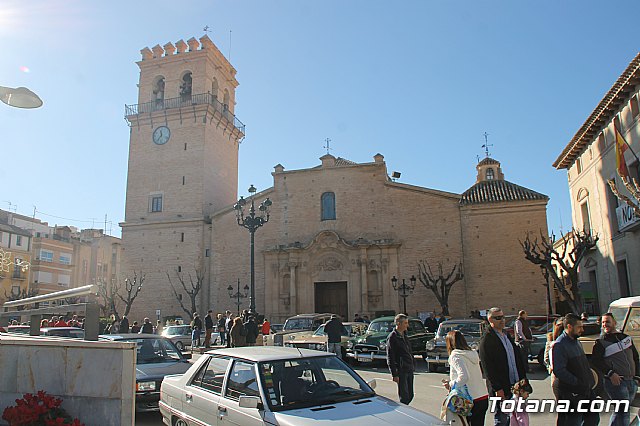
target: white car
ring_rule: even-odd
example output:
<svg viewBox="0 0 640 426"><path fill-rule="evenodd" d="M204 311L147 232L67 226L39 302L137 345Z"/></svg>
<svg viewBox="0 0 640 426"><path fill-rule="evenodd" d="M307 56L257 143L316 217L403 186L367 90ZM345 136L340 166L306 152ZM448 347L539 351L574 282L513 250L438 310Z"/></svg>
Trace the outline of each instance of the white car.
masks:
<svg viewBox="0 0 640 426"><path fill-rule="evenodd" d="M161 386L160 409L165 424L171 426L204 425L274 425L282 426L305 425L404 425L446 425L436 417L378 395L374 391L375 381L367 383L347 365L333 354L311 350L271 346L267 347L248 347L214 350L202 355L184 375L165 376Z"/></svg>

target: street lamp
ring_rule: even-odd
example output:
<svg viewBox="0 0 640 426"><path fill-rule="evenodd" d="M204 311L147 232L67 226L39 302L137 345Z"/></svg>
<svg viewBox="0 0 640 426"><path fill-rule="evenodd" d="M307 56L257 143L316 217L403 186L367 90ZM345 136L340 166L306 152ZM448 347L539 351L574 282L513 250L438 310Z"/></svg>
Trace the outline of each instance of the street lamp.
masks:
<svg viewBox="0 0 640 426"><path fill-rule="evenodd" d="M251 203L248 215L245 216L244 209L248 201L241 196L233 208L236 210L237 221L238 225L249 230L250 234L250 304L249 311L252 315L256 313L255 306L255 281L254 258L254 236L257 229L269 221L269 209L272 204L271 200L267 198L261 202L258 208L259 212L257 215L254 203L254 196L256 189L252 184L248 190L250 194Z"/></svg>
<svg viewBox="0 0 640 426"><path fill-rule="evenodd" d="M237 290L235 294L233 292L233 286L229 285L227 289L229 293L229 297L232 299L236 299L237 300L236 304L237 306L238 316L240 316L240 313L241 299L244 299L248 297L249 286L247 285L244 286L244 293L240 293L240 281L238 278L237 285Z"/></svg>
<svg viewBox="0 0 640 426"><path fill-rule="evenodd" d="M411 284L407 284L403 278L402 280L402 284L398 285L398 279L394 275L391 280L394 290L399 291L399 296L403 298L403 305L404 309L402 313L407 314L406 302L406 298L411 294L412 294L416 284L416 278L413 274L409 280Z"/></svg>
<svg viewBox="0 0 640 426"><path fill-rule="evenodd" d="M0 86L0 101L10 106L21 108L37 108L43 105L43 101L39 97L39 96L30 90L24 87L12 88Z"/></svg>

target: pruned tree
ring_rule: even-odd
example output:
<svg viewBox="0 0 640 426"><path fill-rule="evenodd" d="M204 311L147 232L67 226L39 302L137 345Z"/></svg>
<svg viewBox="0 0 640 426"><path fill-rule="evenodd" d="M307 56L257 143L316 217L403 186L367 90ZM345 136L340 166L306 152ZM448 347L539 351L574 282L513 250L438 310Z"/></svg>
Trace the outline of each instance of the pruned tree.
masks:
<svg viewBox="0 0 640 426"><path fill-rule="evenodd" d="M4 291L4 302L8 302L33 297L39 295L39 288L37 282L30 285L29 289L25 288L21 288L20 291L16 293L12 292L8 294L5 288ZM15 309L20 310L24 310L26 306L20 306Z"/></svg>
<svg viewBox="0 0 640 426"><path fill-rule="evenodd" d="M145 274L141 272L138 274L134 269L133 276L130 280L128 277L123 280L125 285L123 291L118 291L116 294L119 299L124 303L125 310L124 311L123 316L128 316L130 312L132 306L136 298L142 289L145 278Z"/></svg>
<svg viewBox="0 0 640 426"><path fill-rule="evenodd" d="M194 274L190 273L187 274L188 282L185 280L184 273L175 271L175 275L181 287L181 290L176 288L172 280L169 272L167 270L166 274L173 292L183 311L187 314L189 319L193 318L193 314L197 311L196 304L197 296L202 288L204 281L204 271L196 267ZM182 291L187 294L190 304L190 310L185 306L184 299L182 296Z"/></svg>
<svg viewBox="0 0 640 426"><path fill-rule="evenodd" d="M632 208L636 217L640 219L640 186L635 178L631 179L624 176L620 176L623 184L633 199L623 194L618 190L615 179L608 180L609 186L616 197Z"/></svg>
<svg viewBox="0 0 640 426"><path fill-rule="evenodd" d="M578 285L579 280L578 271L580 264L589 251L596 246L599 236L593 236L589 231L572 230L561 237L557 245L554 233L548 238L540 231L540 238L531 239L531 233L526 234L524 241L519 241L523 249L526 259L532 263L539 266L548 272L548 276L552 279L554 286L565 299L574 313L579 314L583 311L582 299ZM559 266L558 270L554 267L554 263Z"/></svg>
<svg viewBox="0 0 640 426"><path fill-rule="evenodd" d="M443 315L449 315L448 301L450 292L453 285L464 278L462 263L455 264L451 270L446 275L443 271L443 263L438 261L436 274L433 272L428 262L422 260L418 262L419 275L418 278L425 287L433 292L441 307Z"/></svg>
<svg viewBox="0 0 640 426"><path fill-rule="evenodd" d="M107 280L103 278L98 278L96 283L98 288L97 297L102 316L107 317L113 314L118 321L120 318L118 311L118 293L121 286L117 279Z"/></svg>

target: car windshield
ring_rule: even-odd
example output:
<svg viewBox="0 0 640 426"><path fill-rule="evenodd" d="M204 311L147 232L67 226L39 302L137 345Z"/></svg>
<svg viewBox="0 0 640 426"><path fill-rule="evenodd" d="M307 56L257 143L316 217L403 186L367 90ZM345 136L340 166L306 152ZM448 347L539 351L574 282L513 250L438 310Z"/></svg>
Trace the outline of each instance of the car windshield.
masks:
<svg viewBox="0 0 640 426"><path fill-rule="evenodd" d="M313 318L291 318L286 321L284 326L284 330L311 330L313 325Z"/></svg>
<svg viewBox="0 0 640 426"><path fill-rule="evenodd" d="M137 365L168 362L180 361L182 358L178 350L171 342L161 338L134 338L130 339L123 339L119 341L127 341L136 343L137 361Z"/></svg>
<svg viewBox="0 0 640 426"><path fill-rule="evenodd" d="M481 328L480 324L476 323L444 323L440 325L438 332L438 336L442 338L446 336L448 332L452 331L457 330L461 331L463 335L467 336L480 337L481 332Z"/></svg>
<svg viewBox="0 0 640 426"><path fill-rule="evenodd" d="M380 321L372 322L369 326L368 331L371 332L389 332L393 331L394 325L394 324L393 320L389 320L387 321Z"/></svg>
<svg viewBox="0 0 640 426"><path fill-rule="evenodd" d="M330 404L372 396L376 394L358 375L335 356L323 356L310 358L282 360L259 363L259 369L264 390L270 407L272 411L279 411Z"/></svg>
<svg viewBox="0 0 640 426"><path fill-rule="evenodd" d="M184 327L182 326L170 326L164 330L162 334L168 336L182 335Z"/></svg>

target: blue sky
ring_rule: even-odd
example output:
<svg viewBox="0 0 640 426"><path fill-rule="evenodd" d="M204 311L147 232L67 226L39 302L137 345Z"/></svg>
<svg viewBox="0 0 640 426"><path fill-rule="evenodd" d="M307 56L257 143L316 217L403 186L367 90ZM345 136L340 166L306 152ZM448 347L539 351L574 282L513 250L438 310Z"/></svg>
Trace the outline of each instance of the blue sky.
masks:
<svg viewBox="0 0 640 426"><path fill-rule="evenodd" d="M0 204L0 208L31 215L36 205L39 217L51 224L104 227L105 213L113 235L120 235L117 224L124 216L129 131L123 117L124 105L137 103L138 62L142 47L202 36L206 24L213 30L209 35L238 71L236 116L247 125L246 138L240 148L240 194L253 182L260 190L272 185L271 168L280 162L288 170L318 165L326 137L332 139L333 154L358 162L369 162L377 152L384 154L389 171L402 171L401 182L459 193L474 184L477 155L483 155L484 132L488 132L492 156L500 161L507 180L549 195L548 216L550 231L570 228L570 205L565 171L556 171L551 164L638 51L636 26L624 17L640 15L640 2L634 1L375 1L135 1L3 0L0 4L0 39L4 48L0 61L0 86L27 86L41 95L45 106L36 110L19 110L0 104Z"/></svg>

